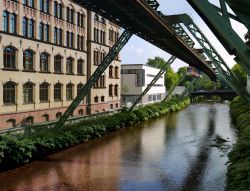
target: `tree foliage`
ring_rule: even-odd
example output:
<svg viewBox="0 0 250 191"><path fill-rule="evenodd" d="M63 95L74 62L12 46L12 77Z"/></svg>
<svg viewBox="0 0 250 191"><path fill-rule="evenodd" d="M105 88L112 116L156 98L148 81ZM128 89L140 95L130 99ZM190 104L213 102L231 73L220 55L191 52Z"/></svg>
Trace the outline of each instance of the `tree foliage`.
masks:
<svg viewBox="0 0 250 191"><path fill-rule="evenodd" d="M232 68L232 70L234 73L244 85L245 87L247 84L247 76L246 72L242 70L241 66L239 64L235 64Z"/></svg>

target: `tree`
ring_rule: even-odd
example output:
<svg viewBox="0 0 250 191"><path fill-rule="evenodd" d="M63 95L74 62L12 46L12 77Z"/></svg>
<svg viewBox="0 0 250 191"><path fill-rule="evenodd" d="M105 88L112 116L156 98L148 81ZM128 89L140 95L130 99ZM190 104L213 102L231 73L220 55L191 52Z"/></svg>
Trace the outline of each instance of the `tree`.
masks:
<svg viewBox="0 0 250 191"><path fill-rule="evenodd" d="M246 72L242 70L241 66L239 64L235 64L232 68L233 73L234 73L243 84L245 87L247 84L247 76Z"/></svg>
<svg viewBox="0 0 250 191"><path fill-rule="evenodd" d="M179 77L177 73L175 73L171 67L172 66L168 66L165 73L165 86L167 90L171 89L172 86L178 81L178 77ZM167 63L163 58L159 57L155 57L154 59L148 59L148 63L147 61L146 65L151 66L158 68L161 68L167 64Z"/></svg>

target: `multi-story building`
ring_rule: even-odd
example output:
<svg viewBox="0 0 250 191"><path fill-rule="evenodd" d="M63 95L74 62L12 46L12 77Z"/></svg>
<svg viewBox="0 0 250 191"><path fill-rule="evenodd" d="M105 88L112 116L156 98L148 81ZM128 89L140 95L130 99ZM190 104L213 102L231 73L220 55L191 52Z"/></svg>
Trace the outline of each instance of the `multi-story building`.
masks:
<svg viewBox="0 0 250 191"><path fill-rule="evenodd" d="M152 67L147 65L139 64L124 64L123 66L122 64L121 77L121 82L122 90L121 95L123 104L128 106L134 103L137 99L151 82L154 78L159 72L160 70L157 68ZM142 104L146 104L156 102L163 100L166 94L166 92L164 84L164 73L156 82L150 90L148 91L146 95L144 95L140 103Z"/></svg>
<svg viewBox="0 0 250 191"><path fill-rule="evenodd" d="M120 28L102 17L69 0L3 0L0 9L1 14L0 19L0 93L1 97L0 102L0 129L54 120L60 117L97 67L118 38L119 34ZM72 115L75 116L110 110L119 108L120 82L119 78L120 68L119 55L99 80L89 94L88 99L84 99Z"/></svg>

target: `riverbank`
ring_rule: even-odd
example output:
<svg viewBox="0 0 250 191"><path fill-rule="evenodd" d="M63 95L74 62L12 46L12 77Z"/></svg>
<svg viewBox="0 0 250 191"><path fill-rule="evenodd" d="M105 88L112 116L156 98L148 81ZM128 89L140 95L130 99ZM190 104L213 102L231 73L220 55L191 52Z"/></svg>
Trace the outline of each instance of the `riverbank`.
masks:
<svg viewBox="0 0 250 191"><path fill-rule="evenodd" d="M230 111L233 122L239 131L238 137L237 141L232 150L229 154L229 163L227 175L227 185L226 190L250 190L250 141L249 143L250 137L250 107L243 101L238 97L233 101L231 102L230 107Z"/></svg>
<svg viewBox="0 0 250 191"><path fill-rule="evenodd" d="M0 136L0 169L1 171L18 166L25 163L38 159L55 152L71 147L80 143L87 142L88 140L98 138L107 133L126 127L130 126L135 123L136 123L167 114L168 113L184 109L190 102L189 98L185 97L186 98L176 98L159 103L152 104L144 107L139 108L131 112L125 111L109 116L100 117L83 121L75 125L67 125L61 128L45 129L36 129L36 131L28 135L15 135L17 136L9 135Z"/></svg>

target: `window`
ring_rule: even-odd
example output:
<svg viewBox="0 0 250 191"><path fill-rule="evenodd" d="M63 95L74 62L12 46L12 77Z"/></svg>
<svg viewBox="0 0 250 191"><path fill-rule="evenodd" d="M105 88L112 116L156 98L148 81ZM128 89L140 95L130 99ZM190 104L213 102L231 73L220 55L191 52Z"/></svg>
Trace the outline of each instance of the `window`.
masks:
<svg viewBox="0 0 250 191"><path fill-rule="evenodd" d="M63 115L61 114L63 113L59 112L57 113L56 114L56 119L58 119Z"/></svg>
<svg viewBox="0 0 250 191"><path fill-rule="evenodd" d="M77 14L77 26L82 27L84 27L84 14L83 14L79 12Z"/></svg>
<svg viewBox="0 0 250 191"><path fill-rule="evenodd" d="M62 56L58 55L57 54L54 58L54 72L57 73L62 73L62 58L63 60Z"/></svg>
<svg viewBox="0 0 250 191"><path fill-rule="evenodd" d="M84 85L81 83L77 85L77 95L78 95L80 91L83 87Z"/></svg>
<svg viewBox="0 0 250 191"><path fill-rule="evenodd" d="M115 107L118 108L119 106L118 102L117 104L116 102Z"/></svg>
<svg viewBox="0 0 250 191"><path fill-rule="evenodd" d="M4 104L15 104L16 96L16 84L13 82L8 82L4 84L3 87L3 100Z"/></svg>
<svg viewBox="0 0 250 191"><path fill-rule="evenodd" d="M4 49L3 58L4 56L3 60L4 68L13 69L17 68L16 67L15 61L16 49L13 47L7 47Z"/></svg>
<svg viewBox="0 0 250 191"><path fill-rule="evenodd" d="M49 1L51 0L40 0L40 11L45 12L43 13L48 13L48 15L50 11L49 8Z"/></svg>
<svg viewBox="0 0 250 191"><path fill-rule="evenodd" d="M113 109L113 104L110 104L110 109Z"/></svg>
<svg viewBox="0 0 250 191"><path fill-rule="evenodd" d="M77 49L80 50L84 50L84 37L79 35L77 35Z"/></svg>
<svg viewBox="0 0 250 191"><path fill-rule="evenodd" d="M26 118L25 118L22 123L23 126L29 126L33 124L34 122L34 117L30 116Z"/></svg>
<svg viewBox="0 0 250 191"><path fill-rule="evenodd" d="M70 48L74 48L74 36L73 32L71 32L67 31L66 34L66 46Z"/></svg>
<svg viewBox="0 0 250 191"><path fill-rule="evenodd" d="M6 121L6 122L8 126L9 127L13 127L11 128L16 127L16 119L10 119Z"/></svg>
<svg viewBox="0 0 250 191"><path fill-rule="evenodd" d="M46 53L42 53L40 56L40 71L43 72L49 72L49 55Z"/></svg>
<svg viewBox="0 0 250 191"><path fill-rule="evenodd" d="M16 34L17 31L16 30L17 16L14 14L10 14L10 33L12 33Z"/></svg>
<svg viewBox="0 0 250 191"><path fill-rule="evenodd" d="M83 65L84 61L81 59L80 58L77 62L77 74L79 75L83 75L84 73L84 66Z"/></svg>
<svg viewBox="0 0 250 191"><path fill-rule="evenodd" d="M117 83L114 87L114 95L117 96L118 96L118 87Z"/></svg>
<svg viewBox="0 0 250 191"><path fill-rule="evenodd" d="M30 19L32 20L29 20L29 25L28 29L29 33L28 37L30 38L34 38L34 20Z"/></svg>
<svg viewBox="0 0 250 191"><path fill-rule="evenodd" d="M101 102L105 102L105 96L101 96Z"/></svg>
<svg viewBox="0 0 250 191"><path fill-rule="evenodd" d="M23 26L22 25L23 28L23 36L28 37L28 19L25 17L23 17L23 22L22 20Z"/></svg>
<svg viewBox="0 0 250 191"><path fill-rule="evenodd" d="M39 91L40 97L40 102L48 102L49 100L49 84L47 83L42 83L39 88L40 93Z"/></svg>
<svg viewBox="0 0 250 191"><path fill-rule="evenodd" d="M23 4L26 6L28 6L34 8L34 0L23 0Z"/></svg>
<svg viewBox="0 0 250 191"><path fill-rule="evenodd" d="M73 24L74 24L74 9L72 8L71 10L68 6L67 9L67 22L69 22Z"/></svg>
<svg viewBox="0 0 250 191"><path fill-rule="evenodd" d="M112 97L113 97L113 85L111 83L109 86L109 96Z"/></svg>
<svg viewBox="0 0 250 191"><path fill-rule="evenodd" d="M23 69L26 70L33 71L34 69L34 64L33 66L34 59L34 55L33 51L29 50L25 50L23 53Z"/></svg>
<svg viewBox="0 0 250 191"><path fill-rule="evenodd" d="M94 59L94 65L99 65L100 61L100 52L98 50L94 50L94 55L93 53Z"/></svg>
<svg viewBox="0 0 250 191"><path fill-rule="evenodd" d="M68 100L72 100L73 98L73 84L69 83L71 84L67 84L66 87L66 99Z"/></svg>
<svg viewBox="0 0 250 191"><path fill-rule="evenodd" d="M40 21L39 28L39 40L43 41L44 39L44 24L41 22Z"/></svg>
<svg viewBox="0 0 250 191"><path fill-rule="evenodd" d="M70 57L71 58L67 58L66 65L66 73L69 74L73 74L73 65L74 59Z"/></svg>
<svg viewBox="0 0 250 191"><path fill-rule="evenodd" d="M84 114L83 109L80 109L78 113L79 115L83 115Z"/></svg>
<svg viewBox="0 0 250 191"><path fill-rule="evenodd" d="M109 77L112 78L113 78L113 66L109 66Z"/></svg>
<svg viewBox="0 0 250 191"><path fill-rule="evenodd" d="M97 21L99 21L99 18L97 14L94 15L94 20Z"/></svg>
<svg viewBox="0 0 250 191"><path fill-rule="evenodd" d="M101 19L101 23L106 24L106 22L105 18L102 17Z"/></svg>
<svg viewBox="0 0 250 191"><path fill-rule="evenodd" d="M62 18L62 4L60 2L58 5L58 16L61 20Z"/></svg>
<svg viewBox="0 0 250 191"><path fill-rule="evenodd" d="M95 28L94 29L94 42L99 42L99 29Z"/></svg>
<svg viewBox="0 0 250 191"><path fill-rule="evenodd" d="M45 122L48 122L49 120L49 115L47 114L45 114L41 117L43 117Z"/></svg>
<svg viewBox="0 0 250 191"><path fill-rule="evenodd" d="M110 41L114 41L114 30L113 29L109 29L109 39Z"/></svg>
<svg viewBox="0 0 250 191"><path fill-rule="evenodd" d="M47 42L49 42L50 36L50 27L48 24L44 26L44 40Z"/></svg>
<svg viewBox="0 0 250 191"><path fill-rule="evenodd" d="M55 26L54 31L54 43L58 45L62 45L62 29L56 28Z"/></svg>
<svg viewBox="0 0 250 191"><path fill-rule="evenodd" d="M28 82L24 84L23 87L23 97L24 103L33 103L33 86L34 84L30 82Z"/></svg>
<svg viewBox="0 0 250 191"><path fill-rule="evenodd" d="M97 96L94 97L94 102L97 103L98 103L98 101L99 97Z"/></svg>
<svg viewBox="0 0 250 191"><path fill-rule="evenodd" d="M58 83L54 85L54 100L57 101L61 101L62 99L62 84Z"/></svg>
<svg viewBox="0 0 250 191"><path fill-rule="evenodd" d="M7 11L3 11L3 31L8 32L9 30L8 31L9 25L9 13Z"/></svg>
<svg viewBox="0 0 250 191"><path fill-rule="evenodd" d="M119 78L118 74L119 72L119 67L116 66L115 69L115 78Z"/></svg>
<svg viewBox="0 0 250 191"><path fill-rule="evenodd" d="M54 16L57 17L58 17L58 2L55 1L54 4Z"/></svg>

